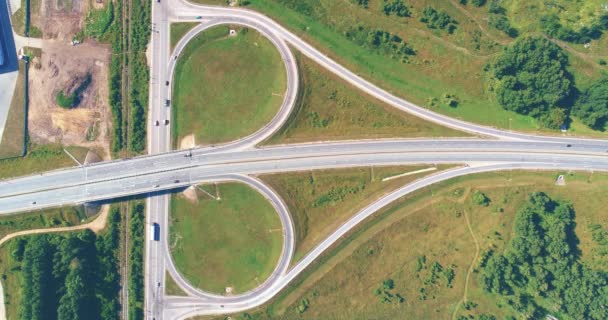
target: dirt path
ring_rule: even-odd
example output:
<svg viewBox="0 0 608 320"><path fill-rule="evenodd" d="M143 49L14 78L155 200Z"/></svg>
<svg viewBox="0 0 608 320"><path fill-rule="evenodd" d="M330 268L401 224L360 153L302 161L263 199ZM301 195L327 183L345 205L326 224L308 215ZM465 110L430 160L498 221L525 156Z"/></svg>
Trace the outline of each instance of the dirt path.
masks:
<svg viewBox="0 0 608 320"><path fill-rule="evenodd" d="M465 218L467 225L469 231L474 241L475 245L475 253L474 257L471 262L466 276L463 297L458 303L452 315L452 320L456 320L457 313L462 303L467 301L468 290L468 286L471 274L474 268L476 262L478 258L480 250L479 242L472 229L468 215L465 209L463 214Z"/></svg>
<svg viewBox="0 0 608 320"><path fill-rule="evenodd" d="M104 229L106 225L107 218L109 211L109 205L103 205L98 216L95 220L94 220L85 224L75 226L67 227L49 228L26 230L21 231L12 233L5 236L0 240L0 246L6 242L16 237L34 234L51 233L73 231L88 229L92 230L93 232L97 233Z"/></svg>

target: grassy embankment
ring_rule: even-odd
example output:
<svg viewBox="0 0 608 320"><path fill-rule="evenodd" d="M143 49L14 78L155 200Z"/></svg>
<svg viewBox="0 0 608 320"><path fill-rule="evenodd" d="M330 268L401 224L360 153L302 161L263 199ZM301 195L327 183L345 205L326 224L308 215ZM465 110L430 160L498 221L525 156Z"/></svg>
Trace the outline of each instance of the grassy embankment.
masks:
<svg viewBox="0 0 608 320"><path fill-rule="evenodd" d="M521 131L555 133L541 128L533 118L504 110L495 99L486 81L488 75L483 69L512 39L492 27L483 19L470 19L472 4L463 8L455 1L427 1L417 0L405 1L410 5L411 17L388 16L381 12L382 1L370 2L367 9L350 1L314 0L293 1L289 0L252 0L250 8L268 15L346 67L384 88L419 105L450 116L482 124ZM368 47L359 45L343 36L346 32L359 25L376 30L382 30L399 36L416 49L416 55L410 58L407 64ZM596 60L590 61L576 52L568 51L576 83L579 88L583 88L601 75L601 70L607 68L598 65ZM438 29L430 29L419 20L423 8L429 4L439 10L443 10L459 23L452 34ZM601 132L593 131L574 119L569 132L576 135L593 135L606 136ZM450 107L443 101L446 94L455 95L459 99L458 107ZM607 40L605 35L598 41L594 41L592 47L597 47ZM518 11L506 11L510 19L518 15ZM525 30L520 35L536 33L539 29ZM479 10L487 17L487 4ZM198 0L209 4L209 0ZM530 20L539 18L528 16Z"/></svg>
<svg viewBox="0 0 608 320"><path fill-rule="evenodd" d="M231 287L233 293L240 293L254 288L265 280L274 269L282 249L282 228L278 215L266 198L246 185L234 183L217 185L221 200L215 200L199 191L198 203L193 203L180 195L175 195L171 202L171 245L173 257L177 268L194 286L207 291L221 294L225 293L227 287Z"/></svg>
<svg viewBox="0 0 608 320"><path fill-rule="evenodd" d="M261 128L273 118L281 104L286 84L286 76L282 61L278 52L270 42L254 30L241 29L235 37L228 36L229 27L219 26L202 33L190 42L178 61L174 83L173 108L173 125L174 143L179 144L180 139L189 134L195 134L196 144L211 144L231 141L251 134Z"/></svg>
<svg viewBox="0 0 608 320"><path fill-rule="evenodd" d="M63 151L64 147L58 145L33 145L29 147L29 152L25 157L0 160L0 179L10 178L25 175L61 168L78 165ZM82 163L86 156L87 149L80 147L65 147L66 149Z"/></svg>
<svg viewBox="0 0 608 320"><path fill-rule="evenodd" d="M606 254L608 248L594 239L593 224L600 224L605 230L607 216L603 207L602 196L608 189L608 176L604 174L578 172L566 175L566 186L555 186L556 173L514 171L482 174L454 179L426 188L406 197L376 215L331 249L289 287L268 305L252 314L252 319L310 319L397 318L406 313L416 319L437 318L450 318L454 315L469 315L492 314L499 318L514 314L511 308L501 303L497 296L489 294L482 289L478 273L480 254L491 248L500 253L512 236L515 211L527 200L528 194L534 191L544 191L553 198L571 201L576 211L576 229L582 261L590 267L606 271ZM393 296L389 302L381 302L382 296L373 294L388 278L393 280L395 288L388 290ZM471 199L476 190L483 192L491 201L487 207L480 206ZM453 270L455 275L449 287L445 270ZM441 266L442 272L431 272L436 261ZM463 303L455 312L459 303L466 297L468 310ZM400 303L396 300L396 293L405 299ZM242 314L235 319L245 319Z"/></svg>
<svg viewBox="0 0 608 320"><path fill-rule="evenodd" d="M335 170L317 170L309 172L283 173L262 176L261 179L277 191L288 207L293 220L296 233L296 248L292 264L299 260L338 227L356 213L374 201L402 186L423 176L430 174L436 171L415 173L416 171L434 167L429 165L420 165L416 166L405 166L343 169ZM413 174L385 181L381 181L385 178L396 176L406 173ZM437 171L447 168L447 164L438 167Z"/></svg>
<svg viewBox="0 0 608 320"><path fill-rule="evenodd" d="M400 137L465 137L466 133L457 131L430 123L396 109L357 90L306 57L300 54L296 54L298 61L300 77L300 88L301 92L295 109L285 125L265 143L272 144L351 139L393 138Z"/></svg>
<svg viewBox="0 0 608 320"><path fill-rule="evenodd" d="M170 40L171 50L173 50L177 44L185 34L197 25L200 23L190 22L178 22L176 23L172 23L170 27Z"/></svg>

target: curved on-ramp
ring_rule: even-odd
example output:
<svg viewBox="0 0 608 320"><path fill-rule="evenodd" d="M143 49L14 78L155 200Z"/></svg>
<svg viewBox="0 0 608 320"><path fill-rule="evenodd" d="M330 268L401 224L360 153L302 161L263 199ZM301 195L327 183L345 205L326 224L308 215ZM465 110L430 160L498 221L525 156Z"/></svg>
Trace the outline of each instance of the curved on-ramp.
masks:
<svg viewBox="0 0 608 320"><path fill-rule="evenodd" d="M278 51L285 66L286 70L286 89L284 98L278 112L271 121L255 132L243 138L221 144L209 150L215 152L223 150L238 150L253 147L259 143L267 139L273 134L278 131L288 118L295 105L297 97L299 85L299 81L297 64L292 52L284 41L264 25L252 21L236 19L224 18L222 19L211 19L198 25L185 34L180 40L173 51L170 60L167 74L169 75L169 83L173 84L177 60L184 49L193 38L208 29L217 26L229 24L245 26L256 30L270 41ZM172 87L169 87L169 96L171 96Z"/></svg>
<svg viewBox="0 0 608 320"><path fill-rule="evenodd" d="M215 178L210 182L237 182L245 184L263 195L271 204L278 214L281 222L283 234L283 244L281 253L277 265L269 277L258 287L241 294L229 296L224 296L206 292L195 287L182 277L175 267L169 246L168 240L163 241L163 248L165 252L166 260L166 267L178 286L188 294L202 301L224 301L227 303L232 303L245 300L249 297L257 295L272 288L279 279L284 275L288 268L295 249L295 231L292 220L287 207L279 195L260 180L251 176L239 175L227 175ZM169 239L168 228L164 228L165 232L164 239ZM169 225L168 214L164 225Z"/></svg>

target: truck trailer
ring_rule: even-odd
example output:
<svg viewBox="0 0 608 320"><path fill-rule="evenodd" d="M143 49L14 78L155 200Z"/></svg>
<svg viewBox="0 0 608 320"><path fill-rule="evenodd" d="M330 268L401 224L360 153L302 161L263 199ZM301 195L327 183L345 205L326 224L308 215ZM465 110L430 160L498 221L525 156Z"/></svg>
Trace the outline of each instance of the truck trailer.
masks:
<svg viewBox="0 0 608 320"><path fill-rule="evenodd" d="M160 225L157 223L153 223L150 227L150 239L153 241L159 241L160 239Z"/></svg>

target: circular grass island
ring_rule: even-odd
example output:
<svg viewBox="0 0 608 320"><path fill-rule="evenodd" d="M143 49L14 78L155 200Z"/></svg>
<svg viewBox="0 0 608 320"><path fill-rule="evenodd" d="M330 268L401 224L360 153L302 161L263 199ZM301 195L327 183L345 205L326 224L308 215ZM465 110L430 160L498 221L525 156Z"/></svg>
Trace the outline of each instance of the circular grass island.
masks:
<svg viewBox="0 0 608 320"><path fill-rule="evenodd" d="M187 191L183 194L174 195L171 202L171 211L170 244L173 259L177 269L193 286L205 291L220 294L239 294L255 288L261 284L271 275L279 260L282 251L283 239L282 227L279 216L272 205L264 196L245 184L237 183L226 183L217 185L200 186L196 189ZM219 194L220 200L213 199Z"/></svg>
<svg viewBox="0 0 608 320"><path fill-rule="evenodd" d="M174 143L179 147L185 137L194 138L195 145L224 143L244 137L256 132L271 121L281 106L286 88L286 73L284 64L276 47L260 33L252 29L242 28L231 36L229 26L217 26L209 29L199 34L187 44L178 60L175 71L172 106Z"/></svg>

